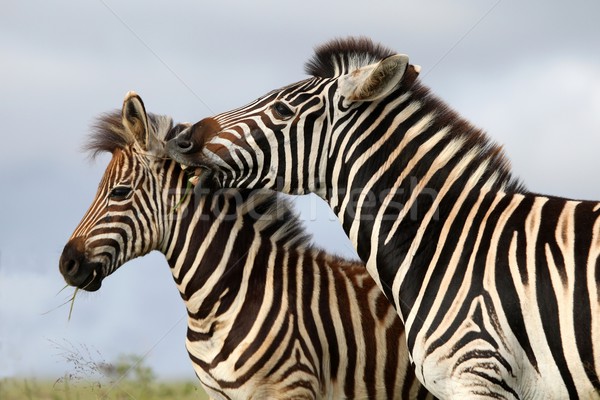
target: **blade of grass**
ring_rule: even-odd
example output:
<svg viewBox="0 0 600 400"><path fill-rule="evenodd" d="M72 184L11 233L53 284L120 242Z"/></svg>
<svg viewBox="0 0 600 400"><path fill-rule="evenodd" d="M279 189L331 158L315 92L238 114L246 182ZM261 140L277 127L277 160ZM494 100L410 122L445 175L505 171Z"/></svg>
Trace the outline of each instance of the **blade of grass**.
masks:
<svg viewBox="0 0 600 400"><path fill-rule="evenodd" d="M56 295L58 295L62 292L68 287L71 285L67 284L57 292Z"/></svg>
<svg viewBox="0 0 600 400"><path fill-rule="evenodd" d="M77 286L74 291L73 295L70 300L71 303L70 306L68 317L68 321L70 322L74 305L75 299L77 294L80 289Z"/></svg>
<svg viewBox="0 0 600 400"><path fill-rule="evenodd" d="M192 182L188 179L185 191L183 195L175 206L171 212L173 214L177 211L180 206L189 195L193 186Z"/></svg>
<svg viewBox="0 0 600 400"><path fill-rule="evenodd" d="M73 298L68 298L67 300L53 308L45 312L41 313L41 315L46 315L64 306L73 300L71 299ZM71 287L68 284L66 285L55 294L58 295L64 291L67 287Z"/></svg>

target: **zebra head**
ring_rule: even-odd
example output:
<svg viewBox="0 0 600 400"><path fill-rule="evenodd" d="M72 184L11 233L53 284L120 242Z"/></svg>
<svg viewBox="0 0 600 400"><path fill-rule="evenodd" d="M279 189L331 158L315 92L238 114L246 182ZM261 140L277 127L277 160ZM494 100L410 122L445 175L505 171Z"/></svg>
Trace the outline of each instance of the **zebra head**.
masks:
<svg viewBox="0 0 600 400"><path fill-rule="evenodd" d="M212 168L219 183L226 187L264 187L294 194L314 192L323 197L328 174L327 167L333 163L332 157L338 157L334 148L343 145L335 140L349 126L362 123L356 110L377 107L380 102L393 94L397 97L415 82L420 68L409 64L407 56L393 52L364 38L335 40L318 48L314 57L306 66L306 70L312 77L271 92L246 106L205 119L184 130L167 144L169 155L183 164Z"/></svg>
<svg viewBox="0 0 600 400"><path fill-rule="evenodd" d="M105 151L112 152L112 158L99 185L95 199L67 243L60 258L60 271L68 284L91 291L99 290L103 279L127 261L145 254L159 247L166 228L165 216L173 206L177 186L185 186L184 172L173 162L165 158L163 137L169 132L177 131L183 125L173 126L171 117L147 114L141 98L131 91L126 97L121 112L110 113L100 118L97 128L87 147L94 154Z"/></svg>

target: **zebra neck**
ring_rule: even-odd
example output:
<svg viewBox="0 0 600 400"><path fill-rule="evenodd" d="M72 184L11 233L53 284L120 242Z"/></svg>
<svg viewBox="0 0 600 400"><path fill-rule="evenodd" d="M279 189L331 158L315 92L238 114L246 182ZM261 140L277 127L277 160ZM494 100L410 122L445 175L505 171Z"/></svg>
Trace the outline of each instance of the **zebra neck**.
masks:
<svg viewBox="0 0 600 400"><path fill-rule="evenodd" d="M406 260L411 260L407 265L417 268L427 264L427 260L434 252L436 239L455 202L463 196L476 197L482 192L514 192L523 191L519 182L512 178L509 168L500 148L491 142L482 131L472 126L418 84L414 90L378 104L367 104L358 108L352 121L338 127L332 136L326 179L327 195L326 199L339 218L345 231L381 288L389 295L399 266ZM368 121L361 114L369 115Z"/></svg>
<svg viewBox="0 0 600 400"><path fill-rule="evenodd" d="M232 314L253 315L253 310L243 310L248 296L266 296L266 291L281 290L282 279L273 278L273 274L281 274L284 268L281 258L290 248L301 252L308 244L308 237L286 201L276 199L273 192L232 189L216 194L191 196L183 205L180 219L173 226L166 255L175 281L187 308L190 320L194 320L196 330L208 335L214 333L215 327L224 328L233 323ZM253 323L251 319L236 322L238 328Z"/></svg>

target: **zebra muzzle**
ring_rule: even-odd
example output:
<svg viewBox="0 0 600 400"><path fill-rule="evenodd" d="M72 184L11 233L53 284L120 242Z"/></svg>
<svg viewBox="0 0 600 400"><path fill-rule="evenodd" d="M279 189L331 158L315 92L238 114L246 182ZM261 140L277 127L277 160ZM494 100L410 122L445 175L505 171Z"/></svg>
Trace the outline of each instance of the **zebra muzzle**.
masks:
<svg viewBox="0 0 600 400"><path fill-rule="evenodd" d="M101 286L102 277L100 273L101 267L100 263L92 263L88 262L85 253L85 240L81 236L70 240L63 250L59 263L59 269L65 280L69 285L81 288L87 291L97 291Z"/></svg>

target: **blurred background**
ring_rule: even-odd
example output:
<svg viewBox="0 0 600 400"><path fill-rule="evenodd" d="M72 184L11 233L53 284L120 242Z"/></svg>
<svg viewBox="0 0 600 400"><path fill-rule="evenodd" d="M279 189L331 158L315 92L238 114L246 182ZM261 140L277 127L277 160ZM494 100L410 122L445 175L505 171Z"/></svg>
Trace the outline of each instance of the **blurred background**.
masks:
<svg viewBox="0 0 600 400"><path fill-rule="evenodd" d="M133 89L141 95L148 111L171 115L177 121L194 121L244 104L273 89L305 78L303 67L317 45L335 37L363 35L410 56L411 62L422 66L421 80L463 115L504 146L516 172L532 191L583 199L600 199L600 23L600 3L589 1L554 2L493 0L408 2L390 1L302 1L287 4L280 1L127 1L3 1L0 24L0 377L21 376L61 377L72 367L64 350L88 349L95 357L110 361L125 353L138 354L161 379L194 378L184 345L186 323L184 309L162 254L154 253L126 265L105 281L99 293L79 294L68 322L69 305L60 306L72 293L71 288L57 294L64 284L57 267L62 248L89 205L108 160L106 154L93 162L81 150L90 126L100 113L120 107L125 93ZM328 208L313 195L294 199L318 245L349 258L355 254Z"/></svg>

